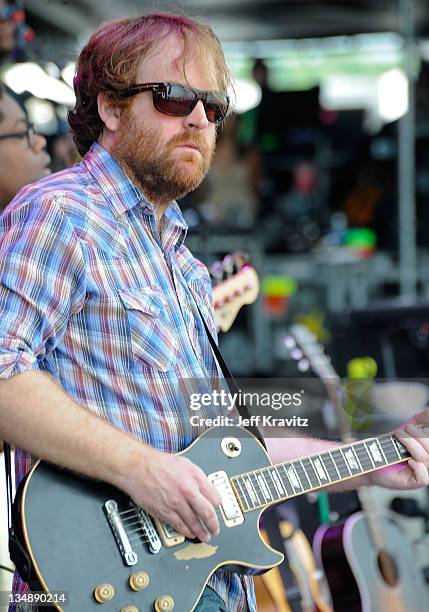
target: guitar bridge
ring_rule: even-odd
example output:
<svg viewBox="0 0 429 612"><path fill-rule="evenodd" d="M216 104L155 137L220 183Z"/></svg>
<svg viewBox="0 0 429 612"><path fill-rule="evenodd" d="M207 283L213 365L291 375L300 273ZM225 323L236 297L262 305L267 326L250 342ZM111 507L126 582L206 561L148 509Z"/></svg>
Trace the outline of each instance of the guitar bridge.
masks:
<svg viewBox="0 0 429 612"><path fill-rule="evenodd" d="M104 510L117 543L124 562L128 567L136 564L138 560L138 555L133 549L130 542L122 520L118 509L118 505L116 501L112 499L109 500L104 503Z"/></svg>
<svg viewBox="0 0 429 612"><path fill-rule="evenodd" d="M138 562L138 555L131 543L131 538L138 534L139 539L146 545L149 551L154 554L158 553L162 547L162 542L158 534L152 519L143 509L138 507L134 504L130 502L130 507L123 511L119 511L118 504L115 500L111 499L105 502L104 506L104 510L117 543L125 565L132 566Z"/></svg>

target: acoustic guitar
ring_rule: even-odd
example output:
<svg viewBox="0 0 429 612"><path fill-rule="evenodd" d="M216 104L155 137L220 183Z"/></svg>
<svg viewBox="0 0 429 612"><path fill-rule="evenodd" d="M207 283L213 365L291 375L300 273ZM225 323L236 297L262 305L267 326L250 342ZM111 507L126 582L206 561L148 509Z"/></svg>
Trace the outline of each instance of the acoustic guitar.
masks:
<svg viewBox="0 0 429 612"><path fill-rule="evenodd" d="M313 546L316 558L326 574L336 612L424 612L429 609L426 591L421 573L416 564L411 544L402 531L392 513L376 511L370 488L363 487L357 491L362 510L343 521L332 525L321 525L316 532ZM293 325L290 329L291 336L314 372L322 380L336 410L338 422L343 437L349 436L345 412L339 400L340 379L324 350L310 330L301 325Z"/></svg>

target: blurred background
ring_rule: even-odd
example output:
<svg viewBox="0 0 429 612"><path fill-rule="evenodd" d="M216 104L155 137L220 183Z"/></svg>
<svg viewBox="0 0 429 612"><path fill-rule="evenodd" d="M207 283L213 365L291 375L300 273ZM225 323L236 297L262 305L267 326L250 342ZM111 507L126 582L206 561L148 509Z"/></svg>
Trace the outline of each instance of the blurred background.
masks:
<svg viewBox="0 0 429 612"><path fill-rule="evenodd" d="M427 401L429 354L429 3L425 0L352 0L340 1L290 0L183 0L179 3L157 3L156 10L178 10L205 19L222 41L235 80L234 95L235 112L220 132L212 170L198 190L180 202L190 228L186 245L213 270L214 283L220 285L242 268L243 259L256 269L260 285L259 297L252 306L241 309L231 329L219 338L224 355L236 377L270 378L310 378L327 372L349 380L368 380L374 409L390 427L423 407ZM54 171L67 167L79 160L68 130L66 115L75 102L72 86L75 58L95 27L105 20L153 10L153 3L140 0L28 0L11 2L0 0L0 77L21 98L36 129L46 137ZM420 509L399 509L425 577L429 579L428 526L429 507L426 490L412 496ZM320 523L349 515L362 503L348 494L346 501L337 496L329 509L316 499L304 502L292 523L303 522L310 539ZM320 397L314 405L314 412L323 416L327 430L335 431L335 417L330 419L328 404L322 412ZM308 503L319 503L319 515L308 513ZM381 495L377 501L385 508L390 501ZM303 328L313 334L302 339ZM237 298L233 291L226 301Z"/></svg>
<svg viewBox="0 0 429 612"><path fill-rule="evenodd" d="M245 251L261 280L261 295L254 307L242 311L234 327L222 339L223 350L235 374L249 376L291 373L290 356L283 343L290 322L303 322L328 346L342 375L346 372L347 359L364 351L377 358L379 375L398 373L394 360L371 333L372 348L358 346L363 333L346 339L350 354L342 354L334 339L347 329L353 315L355 329L369 324L379 313L367 308L382 300L393 318L392 309L422 305L429 297L429 139L429 4L423 0L350 0L343 2L303 0L253 1L236 0L188 1L157 5L160 10L181 10L206 19L219 35L235 78L235 114L220 133L213 169L200 189L181 202L190 228L187 245L208 265L234 251ZM72 85L75 57L95 27L102 21L152 8L144 1L82 0L31 0L11 2L0 0L0 77L21 97L37 130L46 136L55 171L75 163L77 155L67 129L66 112L74 103ZM410 345L405 375L416 376L426 373L426 327L420 324L417 334L388 331L389 340ZM360 315L358 327L355 311L368 310L368 321Z"/></svg>

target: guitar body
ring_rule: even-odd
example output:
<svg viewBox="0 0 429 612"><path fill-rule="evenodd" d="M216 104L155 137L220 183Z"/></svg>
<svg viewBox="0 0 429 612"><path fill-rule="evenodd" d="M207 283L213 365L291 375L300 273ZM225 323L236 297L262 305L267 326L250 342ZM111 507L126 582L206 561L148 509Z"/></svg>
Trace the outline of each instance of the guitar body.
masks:
<svg viewBox="0 0 429 612"><path fill-rule="evenodd" d="M257 509L246 513L244 523L227 528L219 510L220 534L212 538L209 544L188 540L168 548L164 546L156 553L151 552L137 532L132 541L138 560L135 565L127 566L123 559L103 507L107 500L115 500L122 511L129 507L129 498L116 489L106 484L88 480L40 461L30 473L15 502L25 546L31 557L40 587L47 592L68 591L70 599L66 609L70 612L89 612L101 609L94 596L95 587L108 583L114 587L114 598L101 606L107 612L117 612L124 606L135 606L141 612L153 612L156 598L168 595L174 600L174 610L185 612L193 610L211 574L217 569L257 575L282 562L284 556L266 545L260 536L258 524L261 510ZM223 470L230 476L270 465L269 458L261 444L248 431L233 427L209 429L181 454L200 466L207 475ZM241 441L241 453L235 457L229 457L222 451L221 442L226 436L234 436ZM138 593L129 587L129 576L138 571L146 572L149 578L149 585Z"/></svg>
<svg viewBox="0 0 429 612"><path fill-rule="evenodd" d="M377 551L374 549L363 511L354 514L341 524L333 526L321 526L316 532L314 544L315 554L324 569L331 591L335 612L412 612L424 612L428 610L427 596L421 575L415 571L415 558L409 542L391 516L382 515L378 521L383 532L383 539L388 559L393 561L393 573L396 579L390 583L384 575L379 563Z"/></svg>

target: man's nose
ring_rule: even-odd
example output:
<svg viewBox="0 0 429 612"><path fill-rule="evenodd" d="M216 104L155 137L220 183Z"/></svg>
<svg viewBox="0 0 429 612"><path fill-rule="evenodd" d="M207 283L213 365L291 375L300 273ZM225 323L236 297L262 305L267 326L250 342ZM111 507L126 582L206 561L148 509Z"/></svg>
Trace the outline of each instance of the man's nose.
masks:
<svg viewBox="0 0 429 612"><path fill-rule="evenodd" d="M47 142L46 138L41 134L37 133L35 133L32 137L31 144L32 148L37 151L39 151L45 148L46 148Z"/></svg>
<svg viewBox="0 0 429 612"><path fill-rule="evenodd" d="M194 108L190 114L185 117L185 122L187 127L194 127L199 129L203 129L209 126L209 122L203 104L201 100L199 100Z"/></svg>

